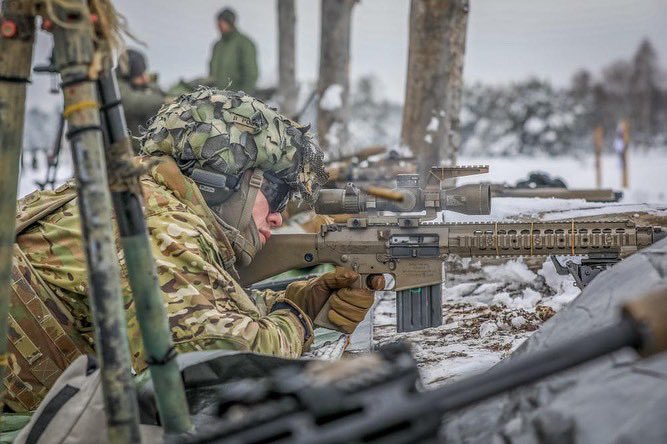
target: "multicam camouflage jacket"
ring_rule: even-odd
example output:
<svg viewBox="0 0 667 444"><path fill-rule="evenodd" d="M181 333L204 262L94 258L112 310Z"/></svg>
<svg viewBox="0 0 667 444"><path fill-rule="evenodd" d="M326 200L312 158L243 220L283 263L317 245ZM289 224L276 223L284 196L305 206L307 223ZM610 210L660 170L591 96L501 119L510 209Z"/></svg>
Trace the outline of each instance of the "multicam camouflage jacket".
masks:
<svg viewBox="0 0 667 444"><path fill-rule="evenodd" d="M275 302L282 299L283 292L245 292L234 279L234 253L222 228L211 213L194 183L182 174L172 158L164 155L142 178L146 220L157 268L159 282L167 308L173 339L179 352L213 349L245 350L287 357L299 357L304 350L304 336L312 337L312 327L307 333L297 317L289 310L270 311ZM15 249L10 317L10 373L5 380L7 405L16 412L34 409L64 368L80 354L94 352L94 334L88 296L88 285L75 188L69 183L52 192L35 192L19 201L17 217L18 234ZM138 323L121 248L118 241L117 246L133 368L140 374L146 367Z"/></svg>

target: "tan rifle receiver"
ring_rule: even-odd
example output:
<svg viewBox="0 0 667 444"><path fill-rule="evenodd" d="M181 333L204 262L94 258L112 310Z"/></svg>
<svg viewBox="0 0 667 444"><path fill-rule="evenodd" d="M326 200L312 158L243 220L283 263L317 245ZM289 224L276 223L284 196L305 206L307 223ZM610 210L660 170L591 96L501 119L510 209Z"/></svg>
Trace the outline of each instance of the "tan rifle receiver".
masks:
<svg viewBox="0 0 667 444"><path fill-rule="evenodd" d="M395 285L392 290L401 290L439 284L443 281L443 261L450 254L466 257L516 257L564 255L569 256L597 256L623 258L649 245L665 236L665 231L659 227L637 226L631 221L579 222L575 221L545 222L431 223L415 218L395 216L391 222L387 216L376 218L351 218L344 224L323 225L319 233L275 234L254 259L250 266L240 270L241 283L246 286L288 270L315 266L321 264L332 264L352 269L360 274L358 286L369 288L368 282L377 274L392 275Z"/></svg>

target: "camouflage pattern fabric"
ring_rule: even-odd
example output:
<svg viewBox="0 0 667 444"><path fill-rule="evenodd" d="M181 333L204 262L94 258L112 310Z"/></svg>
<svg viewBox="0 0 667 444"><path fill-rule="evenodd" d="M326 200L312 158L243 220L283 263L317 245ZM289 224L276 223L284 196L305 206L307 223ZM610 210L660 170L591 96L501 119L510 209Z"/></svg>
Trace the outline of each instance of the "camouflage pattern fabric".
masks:
<svg viewBox="0 0 667 444"><path fill-rule="evenodd" d="M183 172L187 175L196 167L239 178L246 169L257 168L274 173L290 185L293 195L312 203L319 188L327 179L323 164L323 154L313 141L307 127L303 127L285 117L259 100L239 92L224 91L200 86L195 92L181 96L173 103L163 106L150 124L142 140L142 152L151 155L168 155L174 158Z"/></svg>
<svg viewBox="0 0 667 444"><path fill-rule="evenodd" d="M294 313L286 309L271 311L273 304L283 300L284 292L265 291L247 294L234 279L234 255L228 240L194 183L182 174L172 158L164 156L151 166L148 174L142 177L146 220L157 268L159 282L167 308L172 334L178 353L210 349L225 349L251 351L292 358L300 356L306 347L304 336L313 337L312 326L308 325L308 333ZM18 225L37 214L42 218L26 228L17 238L17 247L31 265L22 272L32 287L41 279L65 309L68 322L61 325L69 335L83 343L93 344L94 336L88 297L88 286L77 204L72 183L68 183L54 192L35 192L19 202ZM117 240L117 248L121 269L123 295L133 367L139 373L146 369L140 333L122 251ZM48 214L42 214L56 201L67 202ZM26 331L25 337L43 333ZM39 350L43 354L48 355L50 350Z"/></svg>

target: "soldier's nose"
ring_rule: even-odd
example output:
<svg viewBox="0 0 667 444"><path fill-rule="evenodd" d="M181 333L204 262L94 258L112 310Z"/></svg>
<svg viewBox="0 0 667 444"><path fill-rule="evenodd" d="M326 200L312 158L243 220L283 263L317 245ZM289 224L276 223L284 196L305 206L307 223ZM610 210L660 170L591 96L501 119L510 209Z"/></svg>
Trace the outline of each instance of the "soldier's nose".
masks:
<svg viewBox="0 0 667 444"><path fill-rule="evenodd" d="M283 222L282 216L279 212L275 212L273 213L269 213L268 217L267 215L267 220L271 228L277 228L282 226Z"/></svg>

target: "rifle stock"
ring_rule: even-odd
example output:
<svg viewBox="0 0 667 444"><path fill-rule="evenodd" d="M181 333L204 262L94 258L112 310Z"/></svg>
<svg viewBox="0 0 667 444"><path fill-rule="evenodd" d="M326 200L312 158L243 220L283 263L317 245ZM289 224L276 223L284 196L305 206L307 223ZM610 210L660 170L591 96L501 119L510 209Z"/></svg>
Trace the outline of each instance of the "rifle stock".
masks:
<svg viewBox="0 0 667 444"><path fill-rule="evenodd" d="M255 257L250 265L239 270L240 280L241 285L245 287L288 270L303 268L325 263L317 260L315 255L310 262L305 254L316 252L317 234L304 233L296 234L274 234Z"/></svg>

